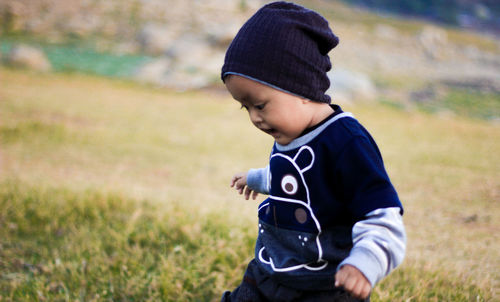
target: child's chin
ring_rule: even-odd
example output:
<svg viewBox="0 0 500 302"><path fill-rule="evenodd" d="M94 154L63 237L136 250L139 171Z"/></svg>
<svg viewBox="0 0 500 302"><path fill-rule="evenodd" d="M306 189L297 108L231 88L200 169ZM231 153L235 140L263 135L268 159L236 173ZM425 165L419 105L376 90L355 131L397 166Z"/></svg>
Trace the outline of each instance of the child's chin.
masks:
<svg viewBox="0 0 500 302"><path fill-rule="evenodd" d="M292 140L292 139L280 137L275 137L275 140L278 144L283 145L288 145Z"/></svg>

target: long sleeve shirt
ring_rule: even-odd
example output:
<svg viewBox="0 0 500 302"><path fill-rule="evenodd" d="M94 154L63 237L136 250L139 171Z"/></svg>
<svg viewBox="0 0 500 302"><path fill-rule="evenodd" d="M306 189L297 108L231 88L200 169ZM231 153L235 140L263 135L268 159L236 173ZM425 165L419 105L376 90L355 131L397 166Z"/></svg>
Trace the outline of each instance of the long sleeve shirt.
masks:
<svg viewBox="0 0 500 302"><path fill-rule="evenodd" d="M344 113L338 108L334 114L312 130L286 145L274 144L268 167L257 169L252 169L248 172L247 183L251 190L270 195L259 207L259 234L256 245L255 256L262 268L282 283L304 290L329 289L334 286L333 274L343 265L349 264L358 268L367 278L373 286L403 261L405 251L406 237L402 220L403 208L396 192L385 170L380 152L371 136L350 113Z"/></svg>

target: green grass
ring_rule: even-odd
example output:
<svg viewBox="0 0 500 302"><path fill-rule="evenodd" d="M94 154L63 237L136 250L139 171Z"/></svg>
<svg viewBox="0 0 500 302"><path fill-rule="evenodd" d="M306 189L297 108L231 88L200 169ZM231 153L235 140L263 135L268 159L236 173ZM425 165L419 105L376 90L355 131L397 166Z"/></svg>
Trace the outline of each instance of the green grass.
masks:
<svg viewBox="0 0 500 302"><path fill-rule="evenodd" d="M390 278L385 280L375 288L375 292L372 296L372 301L469 301L485 301L489 299L484 296L484 290L473 284L472 280L463 280L452 278L444 271L434 271L426 269L414 264L407 264L401 269L394 271ZM406 300L401 297L408 297Z"/></svg>
<svg viewBox="0 0 500 302"><path fill-rule="evenodd" d="M252 256L256 230L256 208L259 201L245 201L228 186L233 173L266 164L272 140L254 129L246 115L228 95L216 91L180 93L119 81L74 74L40 74L0 68L0 209L0 301L143 301L154 300L177 301L217 301L224 290L234 288L241 280L245 266ZM375 288L372 301L496 301L500 284L499 266L500 176L500 133L498 124L461 117L441 117L373 104L345 106L370 130L382 150L387 168L405 206L405 223L408 235L407 255L404 264Z"/></svg>
<svg viewBox="0 0 500 302"><path fill-rule="evenodd" d="M500 94L493 92L487 92L463 88L447 88L441 87L436 89L428 88L423 90L438 90L442 91L431 95L424 99L402 101L393 97L380 97L377 101L381 104L395 109L406 110L410 108L416 109L422 112L438 115L450 115L496 122L500 117Z"/></svg>
<svg viewBox="0 0 500 302"><path fill-rule="evenodd" d="M220 294L228 284L235 284L235 276L242 274L243 262L252 251L253 233L242 230L237 233L231 232L223 217L224 211L201 217L195 212L188 212L179 205L171 204L161 207L145 202L137 202L119 194L102 193L87 191L78 194L64 189L30 187L14 182L5 182L0 185L0 205L2 209L0 216L0 293L1 298L14 301L97 300L128 301L209 301Z"/></svg>
<svg viewBox="0 0 500 302"><path fill-rule="evenodd" d="M130 54L124 55L120 55L109 52L98 51L95 46L91 45L90 41L80 41L64 43L49 43L37 38L31 38L12 36L0 36L0 54L7 54L16 44L26 44L35 46L43 50L52 66L52 70L56 72L77 72L111 77L128 78L132 77L136 69L153 58L145 55L134 55Z"/></svg>
<svg viewBox="0 0 500 302"><path fill-rule="evenodd" d="M444 96L438 98L432 101L417 105L422 109L429 112L438 112L444 110L448 110L458 115L489 120L490 119L496 119L500 118L500 94L496 93L491 93L455 88L446 92Z"/></svg>
<svg viewBox="0 0 500 302"><path fill-rule="evenodd" d="M60 125L55 125L47 124L40 122L23 122L25 123L18 124L14 126L4 126L0 128L0 137L3 143L13 143L18 140L30 138L35 140L40 137L49 140L55 144L62 141L66 135L66 130L64 126Z"/></svg>
<svg viewBox="0 0 500 302"><path fill-rule="evenodd" d="M236 285L252 252L255 236L250 229L238 228L235 233L224 220L224 211L201 217L195 212L188 212L180 204L156 205L146 202L139 202L118 194L87 191L77 194L66 189L32 187L9 181L0 184L0 205L3 210L0 216L0 268L2 273L0 281L1 298L14 301L75 300L85 301L98 300L127 301L214 301L227 286ZM403 297L412 297L417 301L485 301L482 291L476 286L452 279L445 272L431 271L412 265L398 270L378 287L373 296L374 301L397 301Z"/></svg>

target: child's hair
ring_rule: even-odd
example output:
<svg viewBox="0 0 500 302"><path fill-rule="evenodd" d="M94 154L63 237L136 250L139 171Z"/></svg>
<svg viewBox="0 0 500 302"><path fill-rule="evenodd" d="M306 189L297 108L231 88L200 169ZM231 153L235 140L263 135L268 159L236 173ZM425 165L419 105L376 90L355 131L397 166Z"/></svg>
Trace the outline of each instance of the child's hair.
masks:
<svg viewBox="0 0 500 302"><path fill-rule="evenodd" d="M263 7L252 16L242 27L228 48L221 74L222 80L229 74L236 74L262 83L277 89L317 102L330 103L330 97L324 93L331 85L326 73L331 69L331 63L327 53L339 43L338 37L334 35L325 19L315 12L292 3L284 2L274 2Z"/></svg>

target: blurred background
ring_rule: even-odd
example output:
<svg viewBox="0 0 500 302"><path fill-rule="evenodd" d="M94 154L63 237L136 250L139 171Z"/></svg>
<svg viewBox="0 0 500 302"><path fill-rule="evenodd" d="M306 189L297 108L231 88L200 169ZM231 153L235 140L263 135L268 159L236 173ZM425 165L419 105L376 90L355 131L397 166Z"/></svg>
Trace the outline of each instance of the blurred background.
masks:
<svg viewBox="0 0 500 302"><path fill-rule="evenodd" d="M0 301L218 301L222 292L237 286L252 255L257 232L256 209L265 196L259 196L257 201L245 201L228 185L233 173L266 165L273 139L257 131L224 88L219 73L228 44L245 21L268 0L0 0ZM329 95L347 111L351 111L373 135L382 152L387 169L405 207L404 221L409 239L405 263L374 289L371 301L500 301L500 30L500 1L490 0L344 0L302 0L297 3L322 13L341 42L330 54L333 65Z"/></svg>
<svg viewBox="0 0 500 302"><path fill-rule="evenodd" d="M66 1L46 0L3 0L0 4L0 49L3 65L22 66L38 70L60 72L78 72L130 79L180 90L205 88L219 85L219 71L226 48L243 22L260 6L269 1L249 0L164 1L156 0L130 0L122 1L70 0ZM331 54L335 69L331 73L335 98L340 102L356 99L377 99L403 106L416 106L427 110L471 115L491 119L498 119L498 97L491 97L499 93L500 45L500 3L493 0L464 1L460 0L368 1L299 1L299 3L322 13L330 22L335 33L340 36L341 43ZM484 108L474 108L472 99L485 104ZM451 101L457 94L461 101Z"/></svg>

